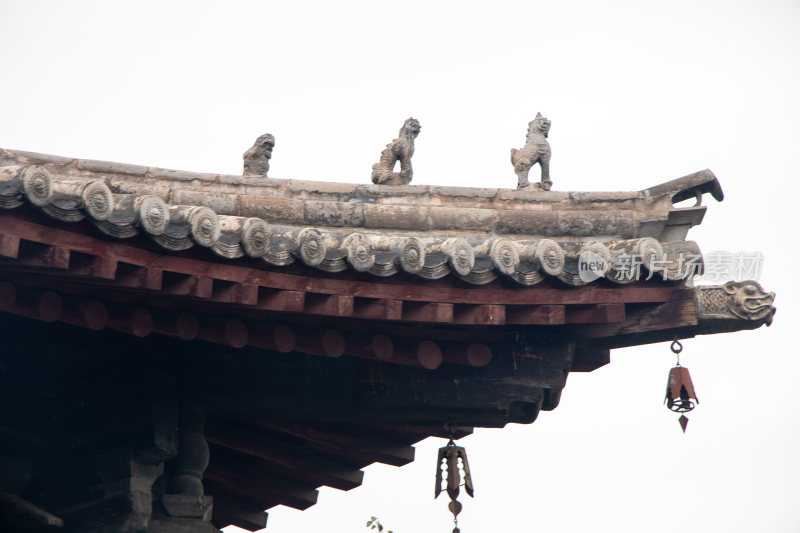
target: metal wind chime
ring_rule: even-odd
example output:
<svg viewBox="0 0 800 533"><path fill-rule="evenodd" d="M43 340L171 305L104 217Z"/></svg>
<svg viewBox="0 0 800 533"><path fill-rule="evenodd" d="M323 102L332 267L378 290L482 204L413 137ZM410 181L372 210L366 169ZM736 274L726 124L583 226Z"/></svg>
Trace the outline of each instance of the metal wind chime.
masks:
<svg viewBox="0 0 800 533"><path fill-rule="evenodd" d="M457 427L454 423L449 422L444 426L449 432L449 441L446 446L439 449L438 456L436 477L435 498L442 492L443 476L443 464L446 468L447 472L446 491L451 500L447 506L453 515L455 525L452 533L460 533L458 526L458 516L463 506L457 499L462 484L469 496L474 498L474 491L466 451L463 447L456 446L454 442L454 434ZM461 474L463 470L463 484L461 480Z"/></svg>
<svg viewBox="0 0 800 533"><path fill-rule="evenodd" d="M680 365L680 354L683 348L681 344L676 338L669 347L676 356L677 360L676 366L671 369L669 373L665 402L670 410L681 414L678 420L684 434L689 420L684 413L691 411L695 408L695 402L699 404L691 379L688 369Z"/></svg>

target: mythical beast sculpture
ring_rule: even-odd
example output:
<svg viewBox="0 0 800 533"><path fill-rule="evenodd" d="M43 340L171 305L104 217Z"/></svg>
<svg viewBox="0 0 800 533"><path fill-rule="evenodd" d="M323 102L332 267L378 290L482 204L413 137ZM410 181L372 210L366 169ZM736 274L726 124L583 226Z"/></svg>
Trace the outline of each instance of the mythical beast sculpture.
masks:
<svg viewBox="0 0 800 533"><path fill-rule="evenodd" d="M266 177L269 169L269 163L275 143L275 139L273 135L267 133L262 135L255 141L254 145L243 154L244 164L243 174L246 176L257 176Z"/></svg>
<svg viewBox="0 0 800 533"><path fill-rule="evenodd" d="M551 151L547 138L550 127L550 120L537 113L535 119L529 123L525 146L520 149L511 149L511 161L518 178L518 188L523 189L530 187L528 176L530 169L538 162L541 168L541 184L535 184L535 188L541 188L545 190L550 190L552 183L549 174L549 166Z"/></svg>
<svg viewBox="0 0 800 533"><path fill-rule="evenodd" d="M412 180L413 174L411 159L414 153L414 141L421 129L419 121L413 118L408 118L400 130L398 138L388 144L381 154L379 162L373 165L371 179L373 183L387 185L406 185ZM400 161L400 172L394 172L394 165Z"/></svg>
<svg viewBox="0 0 800 533"><path fill-rule="evenodd" d="M737 319L770 325L776 308L772 306L775 296L775 292L766 292L759 283L749 280L740 282L731 281L721 286L704 286L698 287L697 298L700 317L706 319Z"/></svg>

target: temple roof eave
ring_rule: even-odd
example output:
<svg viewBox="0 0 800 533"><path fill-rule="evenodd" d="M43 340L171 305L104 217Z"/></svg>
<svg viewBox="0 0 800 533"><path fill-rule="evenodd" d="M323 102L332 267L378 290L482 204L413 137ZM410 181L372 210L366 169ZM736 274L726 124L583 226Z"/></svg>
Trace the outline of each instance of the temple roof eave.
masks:
<svg viewBox="0 0 800 533"><path fill-rule="evenodd" d="M707 170L642 191L613 193L537 192L452 187L360 185L203 174L0 150L0 204L8 210L28 202L64 223L88 218L104 233L120 239L143 233L168 250L181 251L199 244L226 258L261 257L273 265L286 265L298 259L329 272L352 268L385 277L401 269L433 279L455 272L471 283L486 283L505 273L526 286L544 278L536 272L559 276L566 270L567 283L578 282L568 263L588 248L611 260L620 253L663 252L665 248L700 255L695 245L683 242L689 229L702 220L706 207L673 208L676 196L700 196L706 191L721 197L718 180ZM403 254L410 242L419 264L410 265ZM545 251L554 264L542 266Z"/></svg>
<svg viewBox="0 0 800 533"><path fill-rule="evenodd" d="M152 194L152 187L173 190L185 189L213 196L262 196L347 202L357 201L374 204L424 206L432 207L445 206L534 210L589 209L605 210L610 207L644 210L661 200L675 202L695 196L697 192L711 192L718 201L722 199L721 189L714 175L708 169L638 191L603 192L552 191L419 185L389 186L327 182L191 172L110 162L68 158L37 153L0 149L0 165L28 164L42 166L55 174L76 178L109 180L109 185L114 192ZM234 215L238 213L219 213Z"/></svg>

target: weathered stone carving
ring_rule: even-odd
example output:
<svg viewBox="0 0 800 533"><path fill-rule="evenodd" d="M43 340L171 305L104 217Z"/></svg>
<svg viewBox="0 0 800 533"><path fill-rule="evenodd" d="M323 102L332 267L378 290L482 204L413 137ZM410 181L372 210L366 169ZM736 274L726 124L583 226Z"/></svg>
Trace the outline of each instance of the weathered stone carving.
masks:
<svg viewBox="0 0 800 533"><path fill-rule="evenodd" d="M399 247L399 259L402 269L409 273L415 274L421 271L425 263L425 258L426 254L424 246L418 238L410 237L402 241Z"/></svg>
<svg viewBox="0 0 800 533"><path fill-rule="evenodd" d="M302 259L304 263L310 266L317 266L321 264L327 254L328 246L322 233L313 228L304 228L297 233L295 240L297 247L297 255Z"/></svg>
<svg viewBox="0 0 800 533"><path fill-rule="evenodd" d="M375 256L373 246L368 236L358 233L353 233L345 238L342 245L346 250L348 263L357 271L362 272L367 271L375 264Z"/></svg>
<svg viewBox="0 0 800 533"><path fill-rule="evenodd" d="M528 174L534 164L539 163L541 168L541 184L534 184L534 188L540 188L549 191L552 185L549 173L549 166L551 151L547 138L550 127L550 120L537 113L536 118L529 123L525 146L520 149L511 149L511 162L518 177L518 188L522 189L529 188Z"/></svg>
<svg viewBox="0 0 800 533"><path fill-rule="evenodd" d="M271 233L268 224L259 218L249 218L244 221L242 228L242 236L241 241L245 252L252 257L263 257L267 252L271 238Z"/></svg>
<svg viewBox="0 0 800 533"><path fill-rule="evenodd" d="M33 205L41 207L46 206L52 199L54 192L52 178L44 168L36 166L32 166L22 170L23 189L26 196Z"/></svg>
<svg viewBox="0 0 800 533"><path fill-rule="evenodd" d="M559 244L552 240L548 239L541 239L538 244L535 251L535 256L538 260L541 268L547 274L553 276L558 276L563 272L565 265L565 253Z"/></svg>
<svg viewBox="0 0 800 533"><path fill-rule="evenodd" d="M191 234L197 244L201 246L208 247L212 246L220 236L221 229L219 217L214 210L204 206L193 207L190 213L188 221L190 225Z"/></svg>
<svg viewBox="0 0 800 533"><path fill-rule="evenodd" d="M443 244L442 248L448 256L450 266L458 275L465 276L469 274L475 265L475 254L471 245L463 238L458 237L446 240Z"/></svg>
<svg viewBox="0 0 800 533"><path fill-rule="evenodd" d="M492 241L489 254L495 268L506 275L512 275L516 269L520 262L519 253L515 245L511 240L503 238L497 238Z"/></svg>
<svg viewBox="0 0 800 533"><path fill-rule="evenodd" d="M400 130L398 138L388 144L381 154L379 162L373 165L371 179L373 183L387 185L406 185L412 180L413 172L411 161L415 148L414 141L421 129L420 122L413 118L408 118ZM395 163L400 162L400 172L394 172Z"/></svg>
<svg viewBox="0 0 800 533"><path fill-rule="evenodd" d="M698 317L705 319L732 319L737 318L750 321L771 324L776 309L772 306L775 296L774 292L767 293L756 281L749 280L741 282L732 281L720 286L698 287L697 294Z"/></svg>
<svg viewBox="0 0 800 533"><path fill-rule="evenodd" d="M243 174L246 176L255 176L266 177L269 169L269 163L275 143L275 139L273 135L267 133L262 135L255 141L254 145L243 154L244 164Z"/></svg>
<svg viewBox="0 0 800 533"><path fill-rule="evenodd" d="M111 214L114 208L114 199L110 190L106 184L99 180L95 180L87 183L83 189L82 196L84 208L93 219L100 221L106 220Z"/></svg>
<svg viewBox="0 0 800 533"><path fill-rule="evenodd" d="M137 198L134 203L134 207L139 211L139 223L146 232L155 236L163 234L166 230L170 220L169 206L159 197L152 195L145 195Z"/></svg>

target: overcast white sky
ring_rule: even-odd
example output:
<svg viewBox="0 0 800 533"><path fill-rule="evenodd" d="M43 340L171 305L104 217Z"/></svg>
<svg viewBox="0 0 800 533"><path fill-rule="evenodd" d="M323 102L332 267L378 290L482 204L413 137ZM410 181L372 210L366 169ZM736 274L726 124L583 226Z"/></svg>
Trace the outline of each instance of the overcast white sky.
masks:
<svg viewBox="0 0 800 533"><path fill-rule="evenodd" d="M800 143L800 3L796 1L659 2L224 2L54 2L1 0L0 5L0 147L205 172L241 173L241 154L261 133L272 132L277 138L270 177L367 183L380 151L410 115L423 124L414 159L414 184L515 187L508 148L522 146L527 124L539 110L551 120L553 190L637 190L708 167L717 174L727 197L721 205L708 198L707 220L688 235L704 250L761 251L766 257L761 283L777 295L778 313L772 328L686 340L682 361L691 371L700 400L685 436L662 403L667 373L675 361L666 344L614 351L611 364L590 374L571 374L559 408L530 425L478 431L460 443L468 448L477 497L465 502L460 522L464 533L521 530L576 532L800 532L800 421L798 340L791 335L797 320L797 156ZM435 454L442 441L428 440L417 448L417 462L401 469L379 465L367 469L363 487L346 493L323 488L316 506L304 512L280 508L270 511L270 533L306 531L358 533L373 514L397 532L448 532L453 526L444 500L432 501Z"/></svg>

